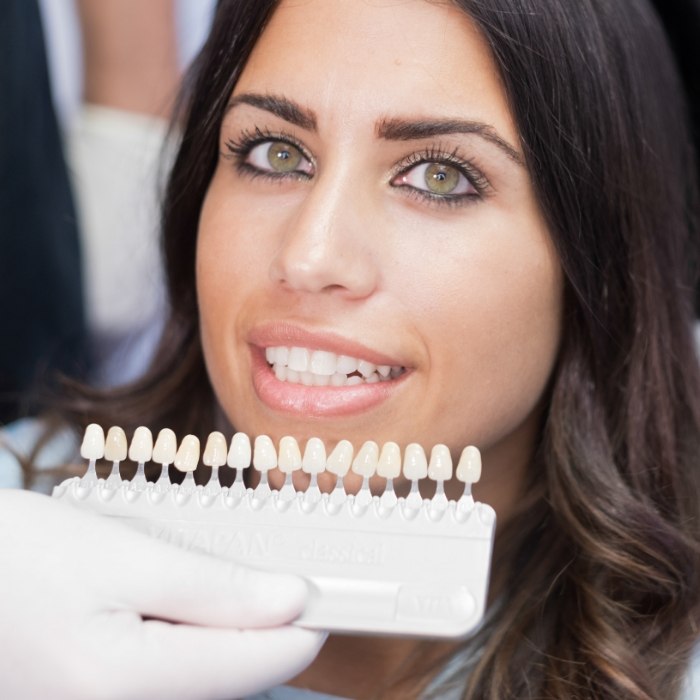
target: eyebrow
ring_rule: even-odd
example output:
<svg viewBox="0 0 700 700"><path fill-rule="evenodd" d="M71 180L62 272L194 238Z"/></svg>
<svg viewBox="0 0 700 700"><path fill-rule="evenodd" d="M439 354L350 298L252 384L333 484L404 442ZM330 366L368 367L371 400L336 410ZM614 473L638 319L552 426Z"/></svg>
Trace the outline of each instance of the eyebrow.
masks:
<svg viewBox="0 0 700 700"><path fill-rule="evenodd" d="M292 124L304 129L317 131L317 123L315 113L283 97L272 95L265 95L253 93L243 93L233 97L229 102L226 109L226 114L238 104L246 104L269 112Z"/></svg>
<svg viewBox="0 0 700 700"><path fill-rule="evenodd" d="M514 147L499 135L493 127L485 123L471 120L449 119L421 119L385 118L378 122L376 128L377 137L385 140L396 141L419 140L435 136L454 134L475 134L497 147L510 159L520 166L525 166L524 158ZM277 95L250 93L243 93L233 97L229 102L226 109L226 114L237 105L246 104L271 113L288 122L306 130L317 131L317 121L315 113L286 98Z"/></svg>
<svg viewBox="0 0 700 700"><path fill-rule="evenodd" d="M394 118L385 119L378 123L376 131L378 137L388 140L402 141L409 140L417 140L435 136L459 133L477 135L498 147L512 160L519 165L525 166L524 157L509 143L500 136L493 127L485 123L469 120L447 119L428 119L410 120Z"/></svg>

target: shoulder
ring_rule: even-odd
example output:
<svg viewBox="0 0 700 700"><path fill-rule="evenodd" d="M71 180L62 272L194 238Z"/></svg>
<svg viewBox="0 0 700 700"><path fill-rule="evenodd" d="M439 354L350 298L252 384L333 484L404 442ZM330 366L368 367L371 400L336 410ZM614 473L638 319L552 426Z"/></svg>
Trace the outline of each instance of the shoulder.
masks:
<svg viewBox="0 0 700 700"><path fill-rule="evenodd" d="M700 643L697 644L689 666L683 691L680 700L698 700L700 697Z"/></svg>
<svg viewBox="0 0 700 700"><path fill-rule="evenodd" d="M24 481L21 463L31 458L35 472L33 487L37 491L49 492L54 482L48 473L50 469L74 460L78 454L79 445L75 434L67 427L49 431L49 427L42 419L32 418L24 418L0 428L0 488L24 488Z"/></svg>

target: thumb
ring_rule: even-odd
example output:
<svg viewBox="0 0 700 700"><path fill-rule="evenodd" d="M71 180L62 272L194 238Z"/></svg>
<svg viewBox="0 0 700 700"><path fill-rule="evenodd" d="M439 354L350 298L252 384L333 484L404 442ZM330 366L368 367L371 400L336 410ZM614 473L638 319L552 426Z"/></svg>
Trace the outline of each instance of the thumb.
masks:
<svg viewBox="0 0 700 700"><path fill-rule="evenodd" d="M293 620L302 612L308 596L308 589L303 579L287 574L277 574L261 571L201 553L187 551L135 532L128 532L134 537L121 540L119 548L123 562L118 568L121 572L119 584L115 586L122 606L139 612L142 616L200 625L243 629L278 626Z"/></svg>

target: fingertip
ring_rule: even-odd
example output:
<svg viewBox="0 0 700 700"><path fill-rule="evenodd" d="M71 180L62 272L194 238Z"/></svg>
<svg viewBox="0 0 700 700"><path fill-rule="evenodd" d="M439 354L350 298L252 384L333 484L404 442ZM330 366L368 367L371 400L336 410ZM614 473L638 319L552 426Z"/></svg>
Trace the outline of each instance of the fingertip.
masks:
<svg viewBox="0 0 700 700"><path fill-rule="evenodd" d="M310 597L310 589L306 580L300 577L288 574L274 574L262 573L260 594L265 598L267 611L276 621L285 622L293 620L302 613Z"/></svg>

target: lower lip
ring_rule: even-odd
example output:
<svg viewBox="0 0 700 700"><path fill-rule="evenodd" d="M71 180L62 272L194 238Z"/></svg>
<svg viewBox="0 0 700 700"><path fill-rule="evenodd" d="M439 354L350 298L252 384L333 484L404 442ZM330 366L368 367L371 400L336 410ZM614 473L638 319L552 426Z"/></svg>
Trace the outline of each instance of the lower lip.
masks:
<svg viewBox="0 0 700 700"><path fill-rule="evenodd" d="M396 379L372 383L341 387L323 386L325 387L309 386L278 380L264 357L264 351L257 347L252 348L253 384L257 395L263 403L273 410L313 417L328 417L347 416L364 412L377 406L389 398L398 386L402 384L408 373L406 372Z"/></svg>

